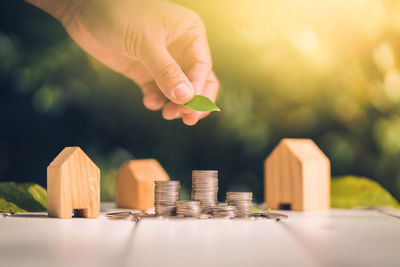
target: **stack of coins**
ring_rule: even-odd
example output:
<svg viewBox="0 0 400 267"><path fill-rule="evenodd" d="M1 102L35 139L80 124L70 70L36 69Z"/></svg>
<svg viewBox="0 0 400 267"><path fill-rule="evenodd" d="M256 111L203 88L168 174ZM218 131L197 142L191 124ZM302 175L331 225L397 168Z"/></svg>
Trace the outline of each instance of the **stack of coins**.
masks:
<svg viewBox="0 0 400 267"><path fill-rule="evenodd" d="M177 208L176 212L178 216L191 217L199 217L201 214L201 203L198 201L179 201L177 202L176 203L176 208Z"/></svg>
<svg viewBox="0 0 400 267"><path fill-rule="evenodd" d="M176 209L176 202L179 201L180 193L180 181L155 181L155 197L154 201L155 211L156 215L163 216L170 216L175 215Z"/></svg>
<svg viewBox="0 0 400 267"><path fill-rule="evenodd" d="M231 205L236 206L237 210L237 216L247 216L252 214L252 205L253 207L252 200L252 192L227 192L226 195L226 201L228 205Z"/></svg>
<svg viewBox="0 0 400 267"><path fill-rule="evenodd" d="M203 213L207 213L211 212L211 207L217 205L218 201L217 199L218 189L218 170L192 170L192 199L196 201L200 201L201 203Z"/></svg>
<svg viewBox="0 0 400 267"><path fill-rule="evenodd" d="M228 205L224 203L222 203L215 206L211 207L213 217L219 217L232 218L236 216L236 206Z"/></svg>

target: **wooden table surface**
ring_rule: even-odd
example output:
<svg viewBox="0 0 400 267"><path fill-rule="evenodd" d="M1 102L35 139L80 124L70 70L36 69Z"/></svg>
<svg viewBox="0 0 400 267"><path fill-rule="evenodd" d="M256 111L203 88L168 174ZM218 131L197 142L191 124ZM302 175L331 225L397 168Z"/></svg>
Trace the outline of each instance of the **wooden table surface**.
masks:
<svg viewBox="0 0 400 267"><path fill-rule="evenodd" d="M97 219L60 219L48 218L46 213L38 213L18 214L0 217L0 266L9 267L13 266L46 267L71 266L75 267L130 266L300 266L375 266L400 266L400 219L385 214L376 210L333 210L321 212L310 212L306 213L285 211L289 218L280 222L265 219L245 220L214 219L210 220L186 220L146 218L136 224L128 220L111 220L104 217L104 212L115 211L110 205L103 205L102 215Z"/></svg>

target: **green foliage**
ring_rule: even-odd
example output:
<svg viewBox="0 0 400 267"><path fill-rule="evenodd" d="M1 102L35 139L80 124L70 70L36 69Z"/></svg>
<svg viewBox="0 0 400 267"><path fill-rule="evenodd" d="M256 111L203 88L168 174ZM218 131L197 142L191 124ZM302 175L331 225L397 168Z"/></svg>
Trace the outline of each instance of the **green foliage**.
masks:
<svg viewBox="0 0 400 267"><path fill-rule="evenodd" d="M13 213L22 212L26 212L26 210L22 209L13 203L7 201L2 198L0 198L0 213Z"/></svg>
<svg viewBox="0 0 400 267"><path fill-rule="evenodd" d="M192 100L185 104L183 105L193 110L207 112L216 111L220 111L220 109L208 98L204 96L200 95L195 95Z"/></svg>
<svg viewBox="0 0 400 267"><path fill-rule="evenodd" d="M398 201L387 191L376 182L364 177L344 176L345 177L336 178L332 179L331 186L331 208L352 208L356 206L387 206L395 208L400 208Z"/></svg>
<svg viewBox="0 0 400 267"><path fill-rule="evenodd" d="M45 189L39 185L35 184L28 183L24 184L17 184L13 182L2 182L0 185L0 199L2 199L0 208L0 212L9 212L9 208L10 209L15 212L32 211L46 211L47 207L47 194Z"/></svg>
<svg viewBox="0 0 400 267"><path fill-rule="evenodd" d="M31 183L22 183L24 184L20 184L16 185L18 186L22 189L27 191L35 200L35 201L39 203L42 207L47 208L47 193L46 189L41 186L37 184Z"/></svg>
<svg viewBox="0 0 400 267"><path fill-rule="evenodd" d="M109 169L103 168L105 169L101 169L101 177L100 181L101 187L101 198L100 198L102 202L113 202L115 199L115 178L117 173L117 169Z"/></svg>

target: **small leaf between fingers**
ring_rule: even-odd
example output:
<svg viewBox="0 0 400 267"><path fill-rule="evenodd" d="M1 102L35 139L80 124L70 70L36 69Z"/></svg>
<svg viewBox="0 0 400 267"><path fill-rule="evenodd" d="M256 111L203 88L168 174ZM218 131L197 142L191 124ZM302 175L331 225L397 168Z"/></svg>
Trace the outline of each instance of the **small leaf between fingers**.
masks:
<svg viewBox="0 0 400 267"><path fill-rule="evenodd" d="M195 95L192 100L185 104L183 105L193 110L198 111L207 112L216 111L220 111L220 109L208 98L202 95Z"/></svg>

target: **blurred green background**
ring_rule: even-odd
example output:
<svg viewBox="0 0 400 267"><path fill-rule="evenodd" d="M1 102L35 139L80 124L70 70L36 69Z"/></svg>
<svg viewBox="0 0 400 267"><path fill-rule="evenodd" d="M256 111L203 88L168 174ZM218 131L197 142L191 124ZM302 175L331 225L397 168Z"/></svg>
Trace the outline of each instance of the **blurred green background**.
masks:
<svg viewBox="0 0 400 267"><path fill-rule="evenodd" d="M275 1L257 0L183 1L176 1L198 12L206 25L214 62L214 68L222 86L217 103L223 112L214 113L194 127L184 126L181 121L164 121L159 113L146 110L141 103L141 92L131 81L109 70L86 55L68 36L60 24L50 16L28 4L18 1L0 1L0 181L35 182L46 186L46 166L66 146L79 145L102 169L102 200L113 200L115 173L124 161L135 158L157 158L173 179L181 179L188 193L191 183L191 169L218 169L220 173L220 200L227 190L252 190L258 202L263 200L263 161L282 137L311 137L331 159L333 176L350 174L371 177L400 199L400 2L395 0L380 0L359 1L351 0Z"/></svg>

